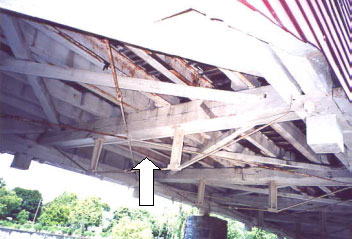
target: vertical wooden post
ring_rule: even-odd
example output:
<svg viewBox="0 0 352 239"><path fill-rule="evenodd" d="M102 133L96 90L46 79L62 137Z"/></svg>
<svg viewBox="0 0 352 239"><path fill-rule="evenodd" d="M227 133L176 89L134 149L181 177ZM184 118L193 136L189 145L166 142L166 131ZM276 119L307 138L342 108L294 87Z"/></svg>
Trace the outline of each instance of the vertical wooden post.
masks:
<svg viewBox="0 0 352 239"><path fill-rule="evenodd" d="M269 208L267 208L271 211L276 211L277 209L277 183L274 181L270 181L269 184Z"/></svg>
<svg viewBox="0 0 352 239"><path fill-rule="evenodd" d="M301 224L298 222L295 223L296 229L296 239L300 239L301 237Z"/></svg>
<svg viewBox="0 0 352 239"><path fill-rule="evenodd" d="M258 221L257 226L259 227L263 227L264 223L264 212L262 211L258 211Z"/></svg>
<svg viewBox="0 0 352 239"><path fill-rule="evenodd" d="M326 220L327 220L326 216L326 212L321 212L321 234L322 238L326 238L327 230L327 225Z"/></svg>
<svg viewBox="0 0 352 239"><path fill-rule="evenodd" d="M103 145L104 139L102 138L98 138L96 139L95 140L94 147L91 159L90 170L91 172L97 170L99 160Z"/></svg>
<svg viewBox="0 0 352 239"><path fill-rule="evenodd" d="M184 136L184 130L180 128L176 128L174 135L172 149L170 161L170 163L168 166L169 169L173 171L178 171L181 163L182 153L183 144Z"/></svg>
<svg viewBox="0 0 352 239"><path fill-rule="evenodd" d="M203 179L201 180L200 181L198 187L197 201L197 205L203 205L204 201L205 187L205 180Z"/></svg>
<svg viewBox="0 0 352 239"><path fill-rule="evenodd" d="M201 215L208 215L209 213L209 208L206 207L204 203L205 189L206 183L205 179L201 179L198 185L197 201L196 204L198 206Z"/></svg>

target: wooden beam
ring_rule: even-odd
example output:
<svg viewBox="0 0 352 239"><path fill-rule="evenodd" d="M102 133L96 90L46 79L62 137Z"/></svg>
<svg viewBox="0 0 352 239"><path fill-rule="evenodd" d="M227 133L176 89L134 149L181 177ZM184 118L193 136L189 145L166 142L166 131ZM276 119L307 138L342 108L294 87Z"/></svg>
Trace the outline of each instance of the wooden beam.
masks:
<svg viewBox="0 0 352 239"><path fill-rule="evenodd" d="M292 123L286 122L280 123L275 123L270 126L296 148L311 161L320 163L321 161L320 157L315 154L309 147L306 143L305 137ZM287 160L292 160L292 154L283 150L278 147L270 140L264 135L260 131L257 134L247 139L253 144L263 151L263 153L267 155L273 155L276 157L284 156ZM257 82L253 84L249 79L240 73L227 70L221 69L224 74L231 80L231 86L235 91L250 88L258 84Z"/></svg>
<svg viewBox="0 0 352 239"><path fill-rule="evenodd" d="M215 140L211 140L201 151L201 154L193 157L193 158L179 166L180 171L181 170L199 161L208 156L210 156L214 153L218 151L227 144L233 140L237 137L238 137L242 134L250 129L252 127L244 127L246 128L241 128L235 131L232 131L228 133L223 135L219 138Z"/></svg>
<svg viewBox="0 0 352 239"><path fill-rule="evenodd" d="M119 113L119 109L113 107L100 98L88 92L83 93L67 85L60 81L48 81L46 85L48 90L52 96L63 101L72 105L80 109L90 113L96 116L103 117L109 117L117 115Z"/></svg>
<svg viewBox="0 0 352 239"><path fill-rule="evenodd" d="M94 64L98 65L101 70L104 66L105 62L109 62L109 58L105 43L99 39L78 33L53 27L49 25L39 24L35 22L27 20L26 22L54 40L59 42L71 50ZM157 80L153 76L149 75L145 70L136 65L129 59L117 51L112 46L112 52L114 59L115 66L118 70L118 74L122 72L121 76L126 75L134 77L152 80ZM159 95L141 92L143 94L154 102L157 107L165 106L171 103L174 104L178 102L178 99L173 97L165 97L165 99Z"/></svg>
<svg viewBox="0 0 352 239"><path fill-rule="evenodd" d="M264 95L250 95L243 93L212 89L188 86L170 83L156 81L144 80L144 79L121 76L119 78L119 85L121 89L125 89L138 91L183 97L194 99L210 100L230 103L236 101L249 102L264 98ZM1 60L0 70L24 74L44 77L52 79L59 79L63 80L83 83L103 86L114 87L113 79L111 74L107 73L94 72L72 68L66 68L39 63L11 59Z"/></svg>
<svg viewBox="0 0 352 239"><path fill-rule="evenodd" d="M17 22L14 18L5 14L1 14L1 22L2 28L10 46L16 58L21 59L27 60L31 60L32 58L29 51L24 43L24 40ZM46 89L45 84L38 76L33 75L29 75L27 78L35 94L38 99L43 110L46 116L49 121L55 123L59 123L57 114L53 104L51 98Z"/></svg>
<svg viewBox="0 0 352 239"><path fill-rule="evenodd" d="M322 162L320 156L317 155L308 145L306 141L306 137L303 134L293 123L289 122L284 122L286 123L274 123L274 124L270 126L286 140L291 144L309 160L309 161L317 163L321 163Z"/></svg>
<svg viewBox="0 0 352 239"><path fill-rule="evenodd" d="M171 81L178 84L185 85L186 85L184 81L168 70L168 69L155 59L153 57L151 54L148 54L148 51L134 47L130 46L126 46L126 47L142 59L165 76Z"/></svg>
<svg viewBox="0 0 352 239"><path fill-rule="evenodd" d="M11 167L18 169L24 170L28 170L30 166L32 158L33 158L32 156L20 153L15 153L13 160L11 164Z"/></svg>
<svg viewBox="0 0 352 239"><path fill-rule="evenodd" d="M304 163L293 161L284 160L279 158L267 157L260 156L254 155L250 155L244 154L221 151L215 154L214 153L214 157L224 157L224 160L232 160L230 159L242 161L250 164L251 163L267 164L280 166L285 167L300 168L310 170L323 170L323 171L328 169L331 167L321 165L306 163Z"/></svg>
<svg viewBox="0 0 352 239"><path fill-rule="evenodd" d="M169 56L160 54L157 54L157 57L170 67L172 72L177 75L182 79L186 80L188 85L192 85L197 86L197 85L209 88L214 88L212 82L205 76L200 73L196 68L189 64L183 59L176 57ZM238 162L232 162L224 160L219 158L215 158L210 156L210 158L224 166L227 167L238 165ZM211 117L216 117L214 113L207 106L207 102L203 102L201 106L206 113ZM212 136L207 135L203 136L208 138L212 138Z"/></svg>
<svg viewBox="0 0 352 239"><path fill-rule="evenodd" d="M268 210L274 212L278 209L278 200L277 196L278 196L277 182L275 181L270 181L269 184L269 193Z"/></svg>
<svg viewBox="0 0 352 239"><path fill-rule="evenodd" d="M10 105L10 106L22 111L32 116L34 116L40 119L46 120L45 114L44 113L41 107L35 104L28 102L24 100L21 100L10 95L6 92L1 91L0 98L0 102L2 102L4 104Z"/></svg>
<svg viewBox="0 0 352 239"><path fill-rule="evenodd" d="M142 150L139 148L133 147L133 153L135 162L138 163L142 161L145 157L147 157L151 160L157 165L161 167L165 167L167 163L166 160L170 159L169 158L162 155L158 154L154 151L146 150ZM104 149L105 149L116 154L124 157L127 159L131 159L131 154L128 148L116 145L104 145Z"/></svg>
<svg viewBox="0 0 352 239"><path fill-rule="evenodd" d="M332 87L332 83L328 65L322 52L317 51L312 54L304 56L299 56L287 53L287 52L281 49L274 47L275 54L277 55L303 91L306 95L315 96L325 96L331 94Z"/></svg>
<svg viewBox="0 0 352 239"><path fill-rule="evenodd" d="M92 173L93 172L97 170L99 161L103 146L104 139L100 138L96 138L95 141L93 149L92 158L91 156L91 161L89 169Z"/></svg>
<svg viewBox="0 0 352 239"><path fill-rule="evenodd" d="M204 198L205 192L206 181L203 179L199 181L198 187L197 200L196 204L199 206L203 206L204 202Z"/></svg>
<svg viewBox="0 0 352 239"><path fill-rule="evenodd" d="M36 115L37 112L40 116L40 118L46 119L45 115L41 109L36 105L39 103L31 87L26 85L21 84L19 81L13 80L13 78L3 77L0 83L1 91L2 95L0 97L1 98L13 106L29 113ZM63 116L73 120L69 123L73 123L81 121L86 122L91 120L95 117L86 111L82 111L81 109L70 104L66 103L70 98L75 98L74 95L71 95L69 90L67 90L66 95L67 99L66 101L62 101L57 98L53 97L52 100L56 110L62 118ZM63 125L67 122L62 121ZM59 93L64 96L65 93ZM94 108L94 105L91 106ZM101 106L104 108L104 105ZM23 102L22 104L19 102ZM27 108L23 106L29 107Z"/></svg>
<svg viewBox="0 0 352 239"><path fill-rule="evenodd" d="M297 119L296 113L287 113L287 106L274 95L269 92L271 88L263 87L265 88L257 88L247 91L253 93L264 90L268 93L267 98L260 100L254 104L249 103L234 102L231 104L224 104L213 102L209 106L213 109L219 117L210 119L203 111L200 106L201 101L194 101L186 103L143 112L133 113L126 116L129 123L130 134L131 138L141 140L146 139L168 137L173 136L175 127L182 127L186 134L215 131L219 130L244 127L251 125L264 124L272 120L276 119L278 114L286 114L278 121L284 121ZM80 132L67 131L56 135L45 137L44 143L65 146L77 146L86 144L92 142L89 136ZM122 124L117 125L111 122L119 122L119 118L115 119L111 118L109 119L99 120L86 125L82 124L80 127L97 130L103 132L113 133L119 135L124 135L125 132ZM111 142L121 141L114 137L106 136L105 139ZM234 109L237 113L233 115Z"/></svg>
<svg viewBox="0 0 352 239"><path fill-rule="evenodd" d="M258 222L257 226L260 227L262 227L264 223L264 212L262 211L258 211Z"/></svg>
<svg viewBox="0 0 352 239"><path fill-rule="evenodd" d="M272 49L271 51L272 58L272 62L271 67L263 67L262 72L263 77L269 82L282 98L286 103L291 104L293 100L299 97L302 93L300 87L292 76L288 71L285 66L280 59Z"/></svg>
<svg viewBox="0 0 352 239"><path fill-rule="evenodd" d="M167 65L173 69L172 72L176 74L180 74L182 77L188 81L187 85L199 86L209 88L214 88L214 87L211 80L210 80L205 76L200 74L197 69L189 64L183 59L178 57L165 55L161 54L156 54L160 59L164 61Z"/></svg>
<svg viewBox="0 0 352 239"><path fill-rule="evenodd" d="M290 160L290 157L287 157L287 154L285 154L284 150L278 147L275 143L262 133L261 132L257 132L245 138L248 141L257 147L262 151L264 155L266 155L270 157L274 157L285 158L289 160Z"/></svg>
<svg viewBox="0 0 352 239"><path fill-rule="evenodd" d="M30 59L30 53L28 49L24 45L24 40L22 35L21 30L15 18L6 14L1 14L1 26L4 34L11 49L11 50L16 57L16 58L21 59Z"/></svg>
<svg viewBox="0 0 352 239"><path fill-rule="evenodd" d="M311 161L317 163L321 163L322 161L321 157L315 154L307 144L306 142L306 138L294 124L289 122L284 122L280 123L275 123L270 126L299 151ZM275 155L276 157L285 156L286 159L291 160L292 158L294 155L279 148L270 140L265 136L258 132L259 136L252 138L248 139L255 145L259 148L267 155ZM223 72L233 79L231 86L237 91L241 85L241 79L247 87L251 87L253 83L249 82L242 74L242 77L238 77L238 74L234 75L235 72L224 71L226 72Z"/></svg>
<svg viewBox="0 0 352 239"><path fill-rule="evenodd" d="M177 171L181 163L182 154L182 150L184 137L184 130L181 128L176 128L173 140L172 150L171 153L170 164L168 165L168 169L175 171Z"/></svg>
<svg viewBox="0 0 352 239"><path fill-rule="evenodd" d="M54 40L46 35L41 31L37 30L36 33L36 39L33 44L32 41L26 43L31 46L30 49L35 55L36 62L47 63L64 67L68 67L74 65L79 68L82 69L92 70L92 66L86 58L72 51L67 47L61 44L57 40L62 36L59 36ZM124 104L126 112L132 112L138 110L142 110L149 109L153 106L150 99L143 95L139 92L122 90L122 92L125 104ZM108 87L98 86L80 83L81 86L109 101L116 105L120 105L115 96L116 92L114 88ZM87 59L89 59L99 71L102 69L99 62L94 58L92 57ZM31 31L24 32L26 39L30 40L32 37L29 36ZM24 22L23 23L28 29L32 26ZM58 60L56 56L59 56L62 60ZM50 41L50 46L46 45ZM103 102L100 98L98 102ZM68 59L72 59L72 61L66 60ZM104 103L101 103L104 108ZM86 53L85 51L81 50L82 52ZM91 110L95 109L93 106ZM55 91L56 93L60 91Z"/></svg>
<svg viewBox="0 0 352 239"><path fill-rule="evenodd" d="M345 152L344 153L340 153L336 154L335 155L340 162L351 172L352 172L352 153L349 149L345 148Z"/></svg>
<svg viewBox="0 0 352 239"><path fill-rule="evenodd" d="M297 239L302 239L301 234L301 223L297 221L295 224L296 238Z"/></svg>
<svg viewBox="0 0 352 239"><path fill-rule="evenodd" d="M231 82L231 88L235 90L235 91L239 91L248 89L258 87L260 86L260 82L253 77L251 79L247 79L247 77L242 74L243 73L228 70L226 69L220 69L229 79Z"/></svg>
<svg viewBox="0 0 352 239"><path fill-rule="evenodd" d="M224 169L218 168L212 169L186 169L173 175L160 175L158 172L156 179L161 182L170 183L193 183L203 178L207 178L207 184L216 186L218 183L225 184L259 185L266 185L271 181L277 181L280 185L291 186L343 186L351 184L352 180L348 171L334 170L327 172L316 171L314 172L309 172L307 176L300 175L306 172L305 170L295 170L296 174L291 171L287 172L266 169L244 168L237 169L235 168L228 168Z"/></svg>
<svg viewBox="0 0 352 239"><path fill-rule="evenodd" d="M322 212L317 213L315 212L307 212L305 213L298 214L293 213L279 214L271 214L267 213L265 219L267 221L276 222L280 223L278 222L293 224L298 221L303 225L305 225L311 227L317 226L317 222L321 220L321 216ZM337 213L337 215L332 211L331 210L329 217L325 218L327 219L327 226L331 225L344 227L350 225L352 222L350 218L346 218L345 216L341 215L340 217ZM316 228L320 230L321 230L321 227ZM329 214L328 212L324 211L324 213L328 213Z"/></svg>
<svg viewBox="0 0 352 239"><path fill-rule="evenodd" d="M343 203L343 201L338 199L320 198L316 198L311 196L285 192L281 191L277 191L277 196L279 197L278 201L280 201L282 197L283 198L290 198L304 201L307 200L311 200L315 202L334 205ZM269 195L269 188L262 188L245 186L241 185L229 184L217 184L218 187L220 187L229 189L238 190L246 192L260 194ZM222 193L218 193L220 194L214 194L214 196L225 197L226 197L226 195ZM352 203L344 203L343 205L345 206L352 207ZM283 186L278 185L278 189ZM239 195L246 195L244 194L236 194Z"/></svg>
<svg viewBox="0 0 352 239"><path fill-rule="evenodd" d="M213 201L224 204L228 206L233 206L233 208L239 208L239 209L244 207L255 208L267 211L268 209L268 196L258 195L240 195L229 198L229 197L213 198ZM350 210L350 207L339 205L329 205L321 203L315 202L309 202L309 204L303 204L299 206L290 209L285 213L294 212L300 213L309 212L321 212L323 211L329 213L339 215L337 214L342 214L346 213L346 211ZM279 198L279 208L284 208L302 202L302 200L293 199L289 198ZM269 213L266 215L283 215L280 213ZM316 221L316 226L320 228L319 222L319 218Z"/></svg>
<svg viewBox="0 0 352 239"><path fill-rule="evenodd" d="M33 141L16 136L10 136L7 141L0 139L0 150L5 150L9 151L26 153L53 165L62 167L76 172L85 173L70 161L66 159L64 155L53 148L41 145ZM155 193L164 197L196 206L197 197L194 195L183 195L181 191L175 188L155 182ZM226 209L220 206L219 204L211 202L205 198L205 202L209 207L212 212L216 212L252 225L255 225L255 220L251 217L236 211ZM108 178L114 182L132 187L138 186L138 182L132 174L112 173L105 173L103 178ZM85 158L65 152L65 156L71 157L85 168L89 168L90 163L89 159ZM103 163L99 163L99 170L104 171L113 171L118 169Z"/></svg>
<svg viewBox="0 0 352 239"><path fill-rule="evenodd" d="M7 119L1 119L0 122L0 134L31 134L42 133L48 130L47 129L47 128L42 126L38 126L38 125L25 122Z"/></svg>
<svg viewBox="0 0 352 239"><path fill-rule="evenodd" d="M331 167L322 165L307 163L303 163L294 161L283 160L278 158L267 157L256 155L252 155L243 153L236 153L222 150L212 154L212 157L221 159L229 161L241 162L250 164L252 163L267 164L286 167L298 168L310 170L321 170L323 171L332 169ZM156 144L145 142L133 141L132 144L139 147L149 148L166 151L171 151L172 145L166 144ZM197 154L201 149L195 147L185 146L183 148L185 153ZM127 142L122 142L118 144L127 145Z"/></svg>
<svg viewBox="0 0 352 239"><path fill-rule="evenodd" d="M323 238L327 232L327 217L326 212L322 212L321 215L321 231Z"/></svg>
<svg viewBox="0 0 352 239"><path fill-rule="evenodd" d="M59 114L64 116L73 120L74 124L78 122L88 122L93 120L97 117L96 116L89 113L80 109L80 108L74 106L61 100L57 99L53 97L53 102L56 109Z"/></svg>

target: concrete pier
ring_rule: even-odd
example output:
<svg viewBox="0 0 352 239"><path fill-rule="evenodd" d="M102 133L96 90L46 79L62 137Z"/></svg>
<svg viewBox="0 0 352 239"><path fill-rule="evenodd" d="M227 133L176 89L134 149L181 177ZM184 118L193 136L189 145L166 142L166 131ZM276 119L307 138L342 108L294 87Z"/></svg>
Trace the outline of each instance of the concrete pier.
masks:
<svg viewBox="0 0 352 239"><path fill-rule="evenodd" d="M225 221L215 217L205 216L189 216L187 219L185 229L184 239L226 239L227 237L227 221Z"/></svg>

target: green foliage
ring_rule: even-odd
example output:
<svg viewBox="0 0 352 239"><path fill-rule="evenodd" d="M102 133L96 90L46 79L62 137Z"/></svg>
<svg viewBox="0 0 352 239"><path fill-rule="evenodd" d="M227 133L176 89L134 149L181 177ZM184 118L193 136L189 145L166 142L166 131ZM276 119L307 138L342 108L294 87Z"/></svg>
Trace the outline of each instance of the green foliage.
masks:
<svg viewBox="0 0 352 239"><path fill-rule="evenodd" d="M84 229L86 231L89 227L96 226L96 227L101 225L102 224L103 216L103 211L105 210L109 210L110 208L105 203L101 202L101 199L96 197L90 197L83 200L78 201L78 202L72 210L71 212L70 219L71 224L78 228Z"/></svg>
<svg viewBox="0 0 352 239"><path fill-rule="evenodd" d="M34 230L38 232L42 230L43 227L42 224L38 223L37 222L34 226Z"/></svg>
<svg viewBox="0 0 352 239"><path fill-rule="evenodd" d="M27 211L23 209L24 210L22 210L17 214L16 218L18 222L18 223L22 224L26 223L29 219L30 213Z"/></svg>
<svg viewBox="0 0 352 239"><path fill-rule="evenodd" d="M82 200L78 200L77 195L70 193L63 193L52 201L43 206L42 212L36 224L26 223L28 220L32 219L36 211L38 204L42 198L40 192L33 190L29 190L18 188L11 190L6 189L4 180L0 177L0 220L0 226L5 227L49 232L50 233L60 233L71 235L79 235L87 237L95 237L95 227L101 226L104 218L103 212L110 210L110 206L102 202L100 198L90 197ZM100 236L108 238L119 239L150 239L154 238L173 239L183 239L184 223L188 216L198 214L198 210L192 207L180 204L178 210L175 207L165 210L164 214L157 219L145 210L122 207L113 212L113 216L110 220L109 226L103 230ZM242 223L221 217L220 218L228 221L228 239L277 239L276 235L255 227L251 231L247 231Z"/></svg>
<svg viewBox="0 0 352 239"><path fill-rule="evenodd" d="M50 232L60 230L55 226L67 227L70 229L59 229L64 233L71 234L86 235L90 227L95 227L101 225L103 220L103 211L107 211L111 209L107 204L102 202L100 198L93 197L87 198L83 200L78 200L77 195L70 193L63 193L63 194L54 199L53 201L45 205L42 213L38 220L41 226L37 226L39 230L49 231Z"/></svg>
<svg viewBox="0 0 352 239"><path fill-rule="evenodd" d="M119 220L125 217L127 217L131 219L132 220L147 220L151 218L151 216L149 212L145 210L137 209L132 209L124 207L121 207L114 211L113 221L114 220L117 222L119 222Z"/></svg>
<svg viewBox="0 0 352 239"><path fill-rule="evenodd" d="M76 205L78 201L77 195L70 193L64 192L64 193L57 197L51 202L45 205L42 213L38 220L43 226L58 225L62 225L64 226L69 225L70 221L70 215L71 211Z"/></svg>
<svg viewBox="0 0 352 239"><path fill-rule="evenodd" d="M255 227L254 226L250 232L247 232L245 239L275 239L278 237L274 234L261 229Z"/></svg>
<svg viewBox="0 0 352 239"><path fill-rule="evenodd" d="M266 231L256 227L253 227L250 232L246 230L243 223L230 219L220 216L215 214L214 216L221 218L222 220L226 220L228 223L228 233L227 238L230 239L275 239L278 237L274 234Z"/></svg>
<svg viewBox="0 0 352 239"><path fill-rule="evenodd" d="M70 227L64 227L66 228L62 228L61 230L64 234L71 235L74 233L74 229Z"/></svg>
<svg viewBox="0 0 352 239"><path fill-rule="evenodd" d="M14 227L12 226L16 224L15 223L11 221L5 220L0 220L0 225L3 227Z"/></svg>
<svg viewBox="0 0 352 239"><path fill-rule="evenodd" d="M153 239L153 235L150 226L146 221L142 220L132 220L128 217L123 217L125 218L121 218L117 224L113 226L112 231L112 239Z"/></svg>
<svg viewBox="0 0 352 239"><path fill-rule="evenodd" d="M246 230L245 232L244 225L242 223L235 221L231 220L227 220L228 222L228 234L227 238L230 239L237 239L244 238L245 236Z"/></svg>
<svg viewBox="0 0 352 239"><path fill-rule="evenodd" d="M22 199L22 203L20 207L16 210L15 211L16 214L23 210L26 210L28 213L29 211L29 219L32 220L33 220L35 214L38 206L41 201L42 201L42 197L41 193L37 190L32 190L24 189L19 187L15 187L13 191L16 192L17 196L21 198Z"/></svg>
<svg viewBox="0 0 352 239"><path fill-rule="evenodd" d="M0 188L2 188L6 186L6 184L3 178L0 178Z"/></svg>
<svg viewBox="0 0 352 239"><path fill-rule="evenodd" d="M55 233L59 230L57 226L51 225L53 226L48 226L46 230L47 232L55 234L53 233Z"/></svg>
<svg viewBox="0 0 352 239"><path fill-rule="evenodd" d="M27 230L33 228L33 224L29 223L25 224L22 226L22 227Z"/></svg>
<svg viewBox="0 0 352 239"><path fill-rule="evenodd" d="M14 217L13 214L20 206L22 201L22 199L16 195L16 193L12 191L8 191L5 187L1 187L0 190L0 219L3 219L7 217Z"/></svg>

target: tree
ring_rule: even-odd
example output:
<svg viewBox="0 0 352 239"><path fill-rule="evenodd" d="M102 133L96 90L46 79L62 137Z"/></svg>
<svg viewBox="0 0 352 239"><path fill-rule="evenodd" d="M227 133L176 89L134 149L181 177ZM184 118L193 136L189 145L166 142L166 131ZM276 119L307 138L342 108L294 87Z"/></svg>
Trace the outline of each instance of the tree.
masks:
<svg viewBox="0 0 352 239"><path fill-rule="evenodd" d="M244 237L246 233L244 226L242 223L232 220L227 220L228 222L228 234L227 238L230 239L240 239L244 238ZM225 220L227 219L223 218L221 219L225 219Z"/></svg>
<svg viewBox="0 0 352 239"><path fill-rule="evenodd" d="M121 208L116 209L113 214L114 214L113 219L114 220L117 222L121 219L125 217L127 217L131 219L132 220L149 220L151 217L150 213L148 211L139 209L132 209L124 207L119 207Z"/></svg>
<svg viewBox="0 0 352 239"><path fill-rule="evenodd" d="M18 223L22 224L26 223L29 219L30 214L29 212L25 210L21 210L17 215L16 218L18 222Z"/></svg>
<svg viewBox="0 0 352 239"><path fill-rule="evenodd" d="M65 226L70 224L70 216L71 212L76 205L78 201L77 195L76 194L64 192L64 193L57 197L51 202L45 205L42 213L38 220L41 224L47 226L58 225Z"/></svg>
<svg viewBox="0 0 352 239"><path fill-rule="evenodd" d="M18 197L14 191L9 191L3 186L4 187L0 187L0 218L4 219L7 217L13 217L13 212L19 208L21 204L22 200L20 197Z"/></svg>
<svg viewBox="0 0 352 239"><path fill-rule="evenodd" d="M275 234L271 233L256 227L253 227L251 231L247 232L246 235L245 239L275 239L278 237Z"/></svg>
<svg viewBox="0 0 352 239"><path fill-rule="evenodd" d="M146 221L142 220L132 220L128 217L123 217L125 218L120 219L118 223L113 226L112 231L112 238L115 239L152 239L153 235L150 226Z"/></svg>
<svg viewBox="0 0 352 239"><path fill-rule="evenodd" d="M143 221L147 223L152 231L152 232L154 236L158 236L160 233L161 228L160 227L155 219L148 211L139 209L133 209L125 207L120 207L114 211L112 221L111 219L110 225L106 228L103 230L110 233L111 231L114 226L114 225L118 224L121 219L126 218L127 218L133 221L137 220L138 221Z"/></svg>
<svg viewBox="0 0 352 239"><path fill-rule="evenodd" d="M108 205L102 202L100 198L94 197L90 197L83 200L80 200L73 209L70 216L70 221L75 227L80 228L86 231L87 231L89 227L96 226L96 227L101 225L103 221L103 211L109 211L110 209Z"/></svg>
<svg viewBox="0 0 352 239"><path fill-rule="evenodd" d="M3 178L0 178L0 188L2 188L6 186L6 184Z"/></svg>
<svg viewBox="0 0 352 239"><path fill-rule="evenodd" d="M40 192L37 190L31 190L25 189L18 187L17 187L12 190L17 194L18 197L22 198L22 202L21 206L17 209L15 211L16 214L23 210L29 212L29 219L33 221L34 216L39 205L42 200L42 196ZM40 213L40 207L39 209L39 215Z"/></svg>

